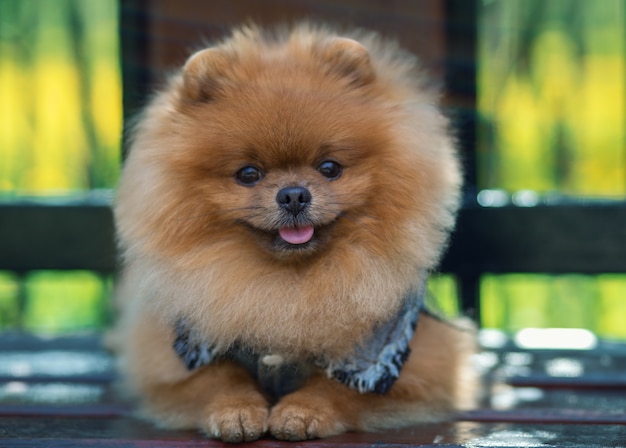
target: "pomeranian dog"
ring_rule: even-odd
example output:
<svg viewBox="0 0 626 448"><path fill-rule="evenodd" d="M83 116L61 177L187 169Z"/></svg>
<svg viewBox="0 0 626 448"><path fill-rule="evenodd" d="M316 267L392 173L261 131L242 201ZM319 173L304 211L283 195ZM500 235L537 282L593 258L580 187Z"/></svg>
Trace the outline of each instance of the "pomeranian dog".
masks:
<svg viewBox="0 0 626 448"><path fill-rule="evenodd" d="M193 54L146 109L133 130L130 152L124 166L114 212L124 267L117 290L118 322L110 339L116 350L127 389L140 400L142 413L163 428L197 428L211 437L233 442L255 440L268 433L277 439L296 440L324 437L355 430L374 430L442 419L471 401L473 385L467 362L474 349L474 332L443 321L424 310L426 276L435 268L454 224L460 196L461 176L448 122L437 107L437 94L427 88L414 57L376 35L363 30L339 35L324 27L302 24L269 32L250 25L236 30L221 43Z"/></svg>

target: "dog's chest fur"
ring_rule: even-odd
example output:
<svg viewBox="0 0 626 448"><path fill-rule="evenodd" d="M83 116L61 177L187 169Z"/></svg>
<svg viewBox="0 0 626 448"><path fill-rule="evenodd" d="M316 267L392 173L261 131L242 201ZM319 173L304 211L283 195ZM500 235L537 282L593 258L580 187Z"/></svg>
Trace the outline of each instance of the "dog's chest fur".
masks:
<svg viewBox="0 0 626 448"><path fill-rule="evenodd" d="M292 359L278 352L268 351L258 352L242 344L235 344L225 349L221 349L214 342L201 340L182 318L175 325L175 339L173 348L190 371L218 360L231 360L246 368L255 378L264 391L270 396L277 399L300 388L310 376L314 369L323 369L328 376L362 393L370 392L384 394L388 392L400 374L401 369L410 354L409 344L415 331L420 311L423 310L424 280L419 288L408 293L401 307L392 319L376 324L370 337L364 343L358 344L350 355L342 359L328 359L323 355L306 359Z"/></svg>

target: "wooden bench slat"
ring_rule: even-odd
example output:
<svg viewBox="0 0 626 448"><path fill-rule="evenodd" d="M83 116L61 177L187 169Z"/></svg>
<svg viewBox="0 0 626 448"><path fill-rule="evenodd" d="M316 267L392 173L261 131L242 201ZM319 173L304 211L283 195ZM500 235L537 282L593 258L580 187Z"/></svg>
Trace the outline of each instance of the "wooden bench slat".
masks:
<svg viewBox="0 0 626 448"><path fill-rule="evenodd" d="M487 409L483 409L465 412L459 415L458 419L463 421L476 422L491 422L557 424L593 424L616 425L626 425L626 413L621 409L616 409L612 411L606 410L600 410L561 408L533 408L527 409L499 410ZM626 426L623 433L626 435Z"/></svg>
<svg viewBox="0 0 626 448"><path fill-rule="evenodd" d="M443 260L441 271L464 276L479 275L485 273L583 273L593 274L626 272L626 217L626 201L607 202L586 204L576 202L530 207L507 206L501 207L466 206L461 212L456 230L452 237L450 248ZM114 229L111 211L107 203L78 201L59 205L20 203L0 203L0 270L24 271L40 269L83 269L107 272L115 271Z"/></svg>
<svg viewBox="0 0 626 448"><path fill-rule="evenodd" d="M302 442L297 444L265 438L254 443L238 446L252 446L260 448L328 447L361 448L376 446L397 448L411 446L433 447L437 446L456 447L537 447L542 446L566 448L593 447L613 447L624 446L626 429L623 425L577 424L551 424L530 422L526 423L455 422L450 423L418 425L406 428L372 433L349 433L325 439ZM194 431L174 431L158 430L143 422L128 418L30 418L3 419L0 431L0 446L7 447L42 446L67 447L108 446L141 447L151 446L212 447L225 447L223 443L208 439Z"/></svg>
<svg viewBox="0 0 626 448"><path fill-rule="evenodd" d="M132 411L130 406L118 403L97 403L95 404L51 404L47 405L41 404L0 404L0 418L5 419L25 417L32 417L39 418L43 417L66 418L119 418L129 415Z"/></svg>

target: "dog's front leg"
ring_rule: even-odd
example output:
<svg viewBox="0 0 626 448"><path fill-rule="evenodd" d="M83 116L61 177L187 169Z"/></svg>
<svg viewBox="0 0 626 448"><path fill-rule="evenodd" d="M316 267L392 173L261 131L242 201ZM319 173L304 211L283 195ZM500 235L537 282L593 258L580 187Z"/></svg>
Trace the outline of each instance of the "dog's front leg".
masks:
<svg viewBox="0 0 626 448"><path fill-rule="evenodd" d="M172 347L174 339L173 330L145 311L134 315L129 314L118 330L118 336L125 342L118 347L121 357L120 366L125 374L125 385L132 394L140 398L143 416L163 427L182 429L198 429L212 437L231 442L256 440L266 433L268 425L269 405L252 375L240 365L230 361L218 361L191 371L187 369Z"/></svg>
<svg viewBox="0 0 626 448"><path fill-rule="evenodd" d="M357 414L357 409L359 400L358 393L336 382L325 377L324 373L320 372L309 379L304 387L284 397L272 408L269 420L269 429L272 435L278 439L294 441L326 437L342 433L356 428L356 422L354 418Z"/></svg>
<svg viewBox="0 0 626 448"><path fill-rule="evenodd" d="M312 376L304 387L284 397L272 408L269 420L269 430L274 437L286 440L300 440L330 436L353 430L365 431L399 427L417 423L438 421L448 418L455 409L472 407L477 391L477 379L469 364L469 359L474 350L473 330L465 324L466 330L460 331L461 322L454 326L425 315L421 317L416 333L410 345L412 351L397 380L387 394L361 393L327 377L323 371L318 371Z"/></svg>
<svg viewBox="0 0 626 448"><path fill-rule="evenodd" d="M222 361L200 369L187 379L176 383L153 384L143 389L143 410L145 415L162 426L173 428L188 428L195 427L211 437L230 442L254 441L266 433L268 425L269 406L266 400L247 371L232 362Z"/></svg>

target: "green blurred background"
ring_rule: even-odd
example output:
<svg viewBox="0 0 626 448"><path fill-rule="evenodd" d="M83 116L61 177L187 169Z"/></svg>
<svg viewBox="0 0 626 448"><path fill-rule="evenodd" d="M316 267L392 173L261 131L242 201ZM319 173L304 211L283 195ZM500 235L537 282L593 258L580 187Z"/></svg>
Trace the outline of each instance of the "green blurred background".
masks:
<svg viewBox="0 0 626 448"><path fill-rule="evenodd" d="M626 13L624 0L485 0L480 3L479 42L479 187L513 193L528 190L541 194L622 198L626 195ZM119 171L122 109L117 0L0 0L0 201L31 197L53 198L72 196L91 190L114 188ZM525 327L575 327L591 329L601 338L626 339L626 276L542 275L487 275L481 281L483 326L512 332ZM0 329L24 329L41 333L56 333L99 330L109 323L108 301L113 279L88 272L31 272L22 278L11 272L0 272ZM451 277L439 276L432 279L429 289L447 314L457 313L455 283Z"/></svg>

